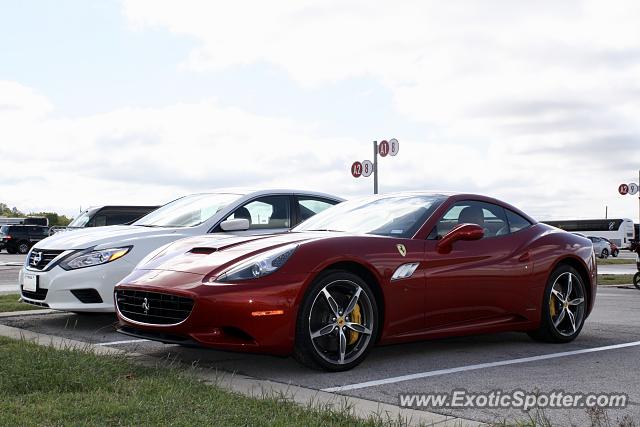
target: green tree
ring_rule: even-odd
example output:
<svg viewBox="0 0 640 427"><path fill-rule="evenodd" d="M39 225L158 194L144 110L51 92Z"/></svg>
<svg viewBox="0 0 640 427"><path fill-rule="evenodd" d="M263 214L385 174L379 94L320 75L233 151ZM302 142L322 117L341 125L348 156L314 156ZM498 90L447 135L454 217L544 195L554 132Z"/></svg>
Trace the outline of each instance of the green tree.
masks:
<svg viewBox="0 0 640 427"><path fill-rule="evenodd" d="M27 215L22 212L15 207L10 208L6 203L0 203L0 216L5 217L19 218L23 218L28 216L43 217L47 217L49 221L49 226L67 226L71 221L72 219L54 212L33 212Z"/></svg>

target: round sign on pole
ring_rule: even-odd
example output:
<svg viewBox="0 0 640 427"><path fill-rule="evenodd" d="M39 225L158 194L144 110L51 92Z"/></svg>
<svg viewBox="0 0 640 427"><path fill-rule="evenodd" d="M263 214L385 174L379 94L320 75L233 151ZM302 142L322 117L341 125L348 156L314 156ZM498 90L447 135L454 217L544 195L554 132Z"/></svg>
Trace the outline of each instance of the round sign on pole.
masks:
<svg viewBox="0 0 640 427"><path fill-rule="evenodd" d="M390 148L390 155L393 156L397 155L399 151L399 141L398 143L397 139L394 138L389 140Z"/></svg>
<svg viewBox="0 0 640 427"><path fill-rule="evenodd" d="M362 174L362 169L363 169L362 165L363 164L358 161L356 161L352 164L351 169L351 173L354 178L357 178L361 176Z"/></svg>
<svg viewBox="0 0 640 427"><path fill-rule="evenodd" d="M385 140L384 140L379 143L378 152L379 153L381 157L386 157L389 153L390 149L389 144L389 142Z"/></svg>
<svg viewBox="0 0 640 427"><path fill-rule="evenodd" d="M618 190L621 195L625 195L628 194L629 190L629 186L626 184L621 184L618 188Z"/></svg>
<svg viewBox="0 0 640 427"><path fill-rule="evenodd" d="M365 160L361 162L362 168L362 176L365 177L369 177L373 172L373 164L370 160Z"/></svg>
<svg viewBox="0 0 640 427"><path fill-rule="evenodd" d="M639 190L639 186L638 185L634 183L630 183L629 185L628 183L628 194L633 195L637 194Z"/></svg>

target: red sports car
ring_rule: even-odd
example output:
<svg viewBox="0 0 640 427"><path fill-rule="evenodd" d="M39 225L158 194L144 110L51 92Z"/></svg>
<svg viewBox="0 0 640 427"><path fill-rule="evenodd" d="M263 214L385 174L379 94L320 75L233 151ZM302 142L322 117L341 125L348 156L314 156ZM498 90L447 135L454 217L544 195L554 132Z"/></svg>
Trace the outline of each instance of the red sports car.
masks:
<svg viewBox="0 0 640 427"><path fill-rule="evenodd" d="M284 235L216 239L206 236L183 239L166 246L149 255L114 291L121 333L169 343L294 356L305 365L334 371L347 370L360 363L375 344L397 343L441 337L504 331L524 331L537 340L566 343L577 337L594 304L596 293L596 264L591 241L538 222L511 205L486 197L468 194L416 193L385 194L345 202L320 213Z"/></svg>

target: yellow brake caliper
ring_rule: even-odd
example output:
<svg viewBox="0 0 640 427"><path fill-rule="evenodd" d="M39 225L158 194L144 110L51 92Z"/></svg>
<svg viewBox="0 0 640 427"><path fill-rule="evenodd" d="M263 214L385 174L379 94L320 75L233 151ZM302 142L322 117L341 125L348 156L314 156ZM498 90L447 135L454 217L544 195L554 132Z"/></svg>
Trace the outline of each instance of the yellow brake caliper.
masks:
<svg viewBox="0 0 640 427"><path fill-rule="evenodd" d="M362 320L361 310L358 302L350 315L350 322L360 324ZM359 333L352 330L350 330L349 339L347 344L350 345L354 344L357 340L359 336Z"/></svg>
<svg viewBox="0 0 640 427"><path fill-rule="evenodd" d="M549 306L551 318L554 319L556 315L556 309L555 298L556 298L554 293L552 291L549 301Z"/></svg>

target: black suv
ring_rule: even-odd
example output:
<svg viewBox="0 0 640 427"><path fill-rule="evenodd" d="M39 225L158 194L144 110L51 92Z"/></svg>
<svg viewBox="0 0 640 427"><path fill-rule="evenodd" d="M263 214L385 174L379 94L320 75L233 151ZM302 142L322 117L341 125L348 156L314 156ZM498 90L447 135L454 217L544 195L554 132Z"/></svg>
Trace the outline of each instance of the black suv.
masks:
<svg viewBox="0 0 640 427"><path fill-rule="evenodd" d="M0 250L6 249L8 253L13 254L19 253L22 254L26 254L34 244L49 236L49 228L44 226L32 225L4 225L0 227Z"/></svg>

